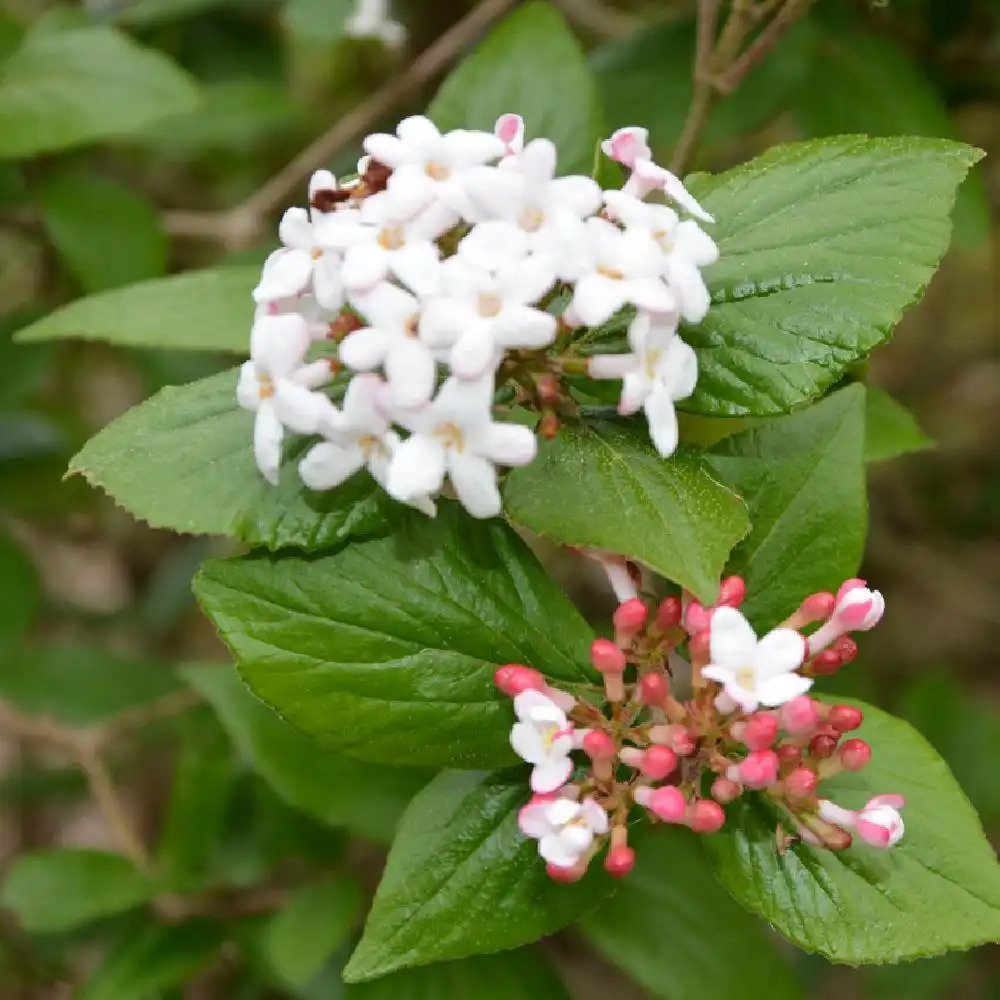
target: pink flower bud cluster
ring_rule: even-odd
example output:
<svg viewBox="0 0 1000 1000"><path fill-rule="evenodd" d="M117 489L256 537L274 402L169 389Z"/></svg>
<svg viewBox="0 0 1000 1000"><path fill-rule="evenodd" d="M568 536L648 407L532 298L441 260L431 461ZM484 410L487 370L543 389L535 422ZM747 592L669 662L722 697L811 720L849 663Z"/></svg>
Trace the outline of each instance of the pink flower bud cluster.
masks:
<svg viewBox="0 0 1000 1000"><path fill-rule="evenodd" d="M853 734L863 725L862 711L849 704L830 705L807 694L815 676L834 672L854 657L857 650L847 633L872 628L884 611L883 597L860 580L848 580L837 593L811 594L781 626L759 639L739 609L747 592L744 580L735 576L722 581L715 603L707 607L688 594L666 597L654 607L638 596L622 600L612 618L614 639L596 638L590 649L591 664L603 677L603 688L571 695L550 685L536 668L512 664L501 667L494 676L499 690L513 698L518 719L510 738L515 751L533 766L531 784L534 796L520 814L521 832L535 840L554 880L577 881L606 846L604 868L618 878L630 872L636 856L628 844L629 823L641 809L654 823L680 824L702 835L718 832L726 822L725 807L749 792L764 796L785 816L776 832L776 849L783 850L798 839L829 850L849 848L855 835L870 846L889 848L903 836L902 796L881 794L853 812L823 797L822 783L839 773L864 771L873 756L869 743Z"/></svg>

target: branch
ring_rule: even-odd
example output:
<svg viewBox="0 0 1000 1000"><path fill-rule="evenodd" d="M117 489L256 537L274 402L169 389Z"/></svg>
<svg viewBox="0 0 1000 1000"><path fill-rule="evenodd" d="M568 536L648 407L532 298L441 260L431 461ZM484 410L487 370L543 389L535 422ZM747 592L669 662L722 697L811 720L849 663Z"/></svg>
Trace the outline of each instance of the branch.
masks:
<svg viewBox="0 0 1000 1000"><path fill-rule="evenodd" d="M206 212L170 212L165 215L164 223L167 233L180 237L216 240L231 249L245 248L257 239L266 217L277 207L288 200L305 178L328 162L343 147L365 133L381 118L432 79L494 21L520 0L484 0L421 53L402 74L387 81L381 88L358 105L315 140L243 202L229 210Z"/></svg>

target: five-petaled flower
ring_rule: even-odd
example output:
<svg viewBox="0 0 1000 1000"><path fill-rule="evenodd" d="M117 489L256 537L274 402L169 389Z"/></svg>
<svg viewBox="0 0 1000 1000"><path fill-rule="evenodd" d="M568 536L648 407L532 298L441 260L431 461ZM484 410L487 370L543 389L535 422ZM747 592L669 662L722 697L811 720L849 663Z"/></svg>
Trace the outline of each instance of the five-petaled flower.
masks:
<svg viewBox="0 0 1000 1000"><path fill-rule="evenodd" d="M511 746L520 757L532 765L531 786L536 793L551 793L560 788L569 779L573 766L570 753L574 745L573 728L564 711L542 692L528 689L514 697L514 709L519 721L513 726L510 736Z"/></svg>
<svg viewBox="0 0 1000 1000"><path fill-rule="evenodd" d="M579 802L569 798L538 796L520 810L518 821L523 834L539 841L539 853L543 859L558 868L573 868L587 855L596 837L607 833L609 826L607 813L598 803L589 798Z"/></svg>

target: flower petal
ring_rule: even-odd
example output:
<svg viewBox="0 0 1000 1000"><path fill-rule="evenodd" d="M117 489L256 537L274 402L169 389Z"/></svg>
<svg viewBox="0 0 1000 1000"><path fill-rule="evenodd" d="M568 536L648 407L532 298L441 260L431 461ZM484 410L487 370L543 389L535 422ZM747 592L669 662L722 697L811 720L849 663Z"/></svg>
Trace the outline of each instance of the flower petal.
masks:
<svg viewBox="0 0 1000 1000"><path fill-rule="evenodd" d="M479 455L452 450L448 456L448 474L460 502L473 517L483 519L499 515L502 505L498 487L495 466L487 459Z"/></svg>
<svg viewBox="0 0 1000 1000"><path fill-rule="evenodd" d="M433 393L436 374L436 362L428 347L420 341L413 339L404 339L392 345L385 362L385 370L389 385L389 397L398 406L409 409L418 407L427 402Z"/></svg>
<svg viewBox="0 0 1000 1000"><path fill-rule="evenodd" d="M757 669L762 678L772 678L796 670L802 663L807 651L806 641L801 634L794 630L785 628L779 628L770 632L759 641L751 662Z"/></svg>
<svg viewBox="0 0 1000 1000"><path fill-rule="evenodd" d="M712 664L732 671L752 662L757 643L756 635L746 618L735 608L724 606L713 611L710 626L710 657Z"/></svg>
<svg viewBox="0 0 1000 1000"><path fill-rule="evenodd" d="M677 447L679 438L678 426L674 403L662 382L655 382L644 404L650 436L656 450L663 458L673 454Z"/></svg>
<svg viewBox="0 0 1000 1000"><path fill-rule="evenodd" d="M510 735L510 744L515 753L525 761L532 764L539 764L547 759L547 751L542 737L537 728L530 724L518 722L512 727Z"/></svg>
<svg viewBox="0 0 1000 1000"><path fill-rule="evenodd" d="M390 464L387 481L387 490L392 496L405 502L412 498L437 494L443 482L446 466L444 448L438 441L417 433L402 443L394 454Z"/></svg>
<svg viewBox="0 0 1000 1000"><path fill-rule="evenodd" d="M257 411L254 426L253 448L256 463L264 478L273 485L278 485L284 429L277 417L272 398L263 401Z"/></svg>
<svg viewBox="0 0 1000 1000"><path fill-rule="evenodd" d="M310 449L299 464L298 468L303 483L312 490L328 490L341 484L365 465L365 454L362 448L356 445L344 447L328 442L321 442Z"/></svg>
<svg viewBox="0 0 1000 1000"><path fill-rule="evenodd" d="M762 677L758 678L757 692L758 700L768 707L777 707L784 704L805 693L812 687L813 680L795 673L786 673L775 677L767 678Z"/></svg>
<svg viewBox="0 0 1000 1000"><path fill-rule="evenodd" d="M529 428L517 424L490 422L475 430L470 442L477 452L490 461L500 465L516 467L529 464L534 458L537 450L537 440Z"/></svg>
<svg viewBox="0 0 1000 1000"><path fill-rule="evenodd" d="M530 784L533 791L542 794L555 792L565 784L572 772L573 762L567 757L557 760L547 760L536 765L531 772Z"/></svg>

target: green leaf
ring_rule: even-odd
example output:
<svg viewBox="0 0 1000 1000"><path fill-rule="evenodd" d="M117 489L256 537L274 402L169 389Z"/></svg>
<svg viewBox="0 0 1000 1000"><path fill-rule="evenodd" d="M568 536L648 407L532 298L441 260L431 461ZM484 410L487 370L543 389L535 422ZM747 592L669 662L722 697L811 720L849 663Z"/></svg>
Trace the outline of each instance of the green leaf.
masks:
<svg viewBox="0 0 1000 1000"><path fill-rule="evenodd" d="M512 530L501 521L475 522L451 503L443 503L435 521L415 512L402 516L390 537L355 543L329 555L261 554L207 563L195 581L196 595L232 652L250 689L297 727L327 747L376 762L399 765L494 767L515 760L507 739L512 716L509 701L497 693L491 680L497 667L509 662L526 663L563 682L583 682L591 678L588 656L591 630Z"/></svg>
<svg viewBox="0 0 1000 1000"><path fill-rule="evenodd" d="M797 88L788 92L794 96L795 115L806 136L822 136L840 133L863 133L876 136L907 135L954 137L955 130L948 107L928 75L890 36L866 33L861 25L816 35L808 63L810 70ZM978 172L972 174L959 189L954 214L956 242L974 246L983 243L989 235L989 205L982 177Z"/></svg>
<svg viewBox="0 0 1000 1000"><path fill-rule="evenodd" d="M0 654L6 653L7 649L21 640L30 626L41 605L41 594L39 580L34 566L20 547L4 533L0 533L0 591L3 595L4 612L0 616Z"/></svg>
<svg viewBox="0 0 1000 1000"><path fill-rule="evenodd" d="M263 946L270 965L282 980L294 987L301 988L313 981L331 955L347 942L351 931L362 911L364 899L361 885L357 881L345 877L335 882L315 885L298 890L269 922L264 933Z"/></svg>
<svg viewBox="0 0 1000 1000"><path fill-rule="evenodd" d="M416 797L403 818L361 940L343 973L348 983L371 979L408 967L515 948L560 929L595 907L612 890L612 881L597 864L581 882L571 885L552 883L534 843L519 833L516 814L529 797L524 772L520 770L488 773L444 771Z"/></svg>
<svg viewBox="0 0 1000 1000"><path fill-rule="evenodd" d="M52 33L37 31L29 35L6 63L0 75L0 158L21 158L124 135L137 130L155 120L188 111L195 106L200 98L194 80L161 53L140 46L115 30L105 27L90 27Z"/></svg>
<svg viewBox="0 0 1000 1000"><path fill-rule="evenodd" d="M928 743L905 723L873 707L854 702L864 709L865 722L858 734L873 747L872 763L860 774L845 773L824 784L824 794L848 808L858 808L874 794L891 792L906 795L906 835L896 847L881 852L862 843L842 852L830 852L799 843L780 855L773 839L777 817L758 798L729 806L726 827L718 834L704 840L718 877L741 904L762 916L797 946L849 964L892 963L964 949L1000 939L1000 865L973 809L945 765Z"/></svg>
<svg viewBox="0 0 1000 1000"><path fill-rule="evenodd" d="M688 588L706 601L716 596L720 573L734 544L747 533L748 524L745 506L714 479L699 458L683 452L665 460L655 452L644 429L633 423L597 422L585 425L563 427L555 439L540 442L539 455L531 465L511 472L505 486L506 511L513 521L565 545L600 548L627 555Z"/></svg>
<svg viewBox="0 0 1000 1000"><path fill-rule="evenodd" d="M251 291L258 278L260 269L256 265L201 270L144 281L134 285L97 294L69 303L20 331L15 339L22 343L72 338L102 340L119 346L164 348L246 354L249 349L249 336L253 314Z"/></svg>
<svg viewBox="0 0 1000 1000"><path fill-rule="evenodd" d="M954 191L981 152L951 141L912 137L871 139L855 135L775 147L747 164L716 176L700 174L689 179L689 187L718 221L707 229L719 244L721 259L705 271L714 304L702 324L684 329L683 336L699 352L699 387L684 408L717 416L764 415L790 410L816 397L840 378L846 369L888 338L903 311L919 299L948 244Z"/></svg>
<svg viewBox="0 0 1000 1000"><path fill-rule="evenodd" d="M373 981L347 985L343 1000L473 1000L569 1000L569 994L553 969L535 948L524 948L501 955L479 955L458 961L407 969Z"/></svg>
<svg viewBox="0 0 1000 1000"><path fill-rule="evenodd" d="M12 862L0 888L0 902L14 912L29 933L46 933L64 931L126 911L147 901L152 895L153 889L149 881L122 855L91 850L55 849L19 854Z"/></svg>
<svg viewBox="0 0 1000 1000"><path fill-rule="evenodd" d="M866 392L866 462L878 462L912 452L930 449L935 444L920 428L916 418L908 409L883 390L868 385Z"/></svg>
<svg viewBox="0 0 1000 1000"><path fill-rule="evenodd" d="M840 583L856 574L863 553L867 524L864 454L865 446L865 388L857 383L808 408L767 422L721 441L705 458L721 479L748 502L752 531L734 552L728 569L745 577L748 594L743 610L760 631L769 629L795 611L806 595L822 590L836 590Z"/></svg>
<svg viewBox="0 0 1000 1000"><path fill-rule="evenodd" d="M95 972L76 996L76 1000L130 1000L158 996L161 992L189 982L200 969L208 963L219 950L222 940L219 925L207 920L194 920L176 926L142 925L129 931L110 951L103 965Z"/></svg>
<svg viewBox="0 0 1000 1000"><path fill-rule="evenodd" d="M441 129L468 128L492 130L496 119L504 113L518 113L525 119L527 139L545 136L557 145L560 173L589 173L594 145L602 130L602 116L595 82L578 40L557 10L547 3L529 2L506 17L465 61L446 78L426 112Z"/></svg>
<svg viewBox="0 0 1000 1000"><path fill-rule="evenodd" d="M47 716L65 726L82 727L94 724L114 714L175 692L179 687L178 681L166 667L143 660L123 657L95 647L68 644L24 647L0 659L0 696L25 713Z"/></svg>
<svg viewBox="0 0 1000 1000"><path fill-rule="evenodd" d="M36 191L46 232L67 267L86 292L97 292L161 275L165 272L167 246L157 210L147 199L116 181L98 175L61 170L46 177Z"/></svg>
<svg viewBox="0 0 1000 1000"><path fill-rule="evenodd" d="M282 9L282 23L286 31L296 39L314 46L333 44L343 37L347 19L354 13L355 5L353 0L287 0Z"/></svg>
<svg viewBox="0 0 1000 1000"><path fill-rule="evenodd" d="M166 887L177 892L194 891L203 887L213 855L217 849L235 776L235 761L231 746L224 731L205 708L187 714L179 723L180 745L173 767L171 792L157 847L157 871Z"/></svg>
<svg viewBox="0 0 1000 1000"><path fill-rule="evenodd" d="M355 759L340 756L316 744L251 695L232 668L196 665L182 668L183 675L212 705L230 736L258 772L287 803L332 826L345 828L381 843L390 844L399 819L413 795L429 780L432 772L414 768L393 768L367 764L362 768Z"/></svg>
<svg viewBox="0 0 1000 1000"><path fill-rule="evenodd" d="M700 839L685 830L662 826L631 837L637 856L636 867L612 897L582 924L587 937L606 958L623 969L652 996L664 1000L742 1000L747 996L784 1000L797 1000L804 992L786 961L779 955L762 924L750 916L721 888L704 856Z"/></svg>
<svg viewBox="0 0 1000 1000"><path fill-rule="evenodd" d="M70 473L80 473L137 517L154 526L185 533L231 535L255 545L317 548L333 545L349 537L385 530L392 507L368 473L360 473L335 490L316 493L304 487L293 461L310 442L302 440L289 447L279 487L272 486L259 474L252 453L254 415L237 407L235 396L237 372L230 370L185 386L165 389L119 418L93 438L70 463Z"/></svg>

